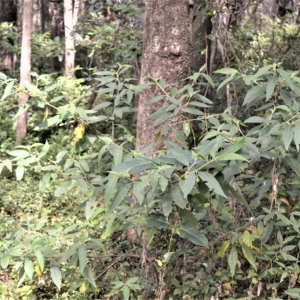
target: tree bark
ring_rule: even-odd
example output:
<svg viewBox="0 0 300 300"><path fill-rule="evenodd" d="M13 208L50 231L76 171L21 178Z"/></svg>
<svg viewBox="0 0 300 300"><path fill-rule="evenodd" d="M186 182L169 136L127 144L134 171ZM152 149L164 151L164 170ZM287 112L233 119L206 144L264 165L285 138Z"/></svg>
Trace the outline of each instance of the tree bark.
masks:
<svg viewBox="0 0 300 300"><path fill-rule="evenodd" d="M74 4L72 0L64 0L64 15L65 37L65 72L66 76L70 78L74 78L75 76L75 71L74 67L75 61L75 49L73 33L75 25L76 25L78 17L79 5L79 0L74 0Z"/></svg>
<svg viewBox="0 0 300 300"><path fill-rule="evenodd" d="M59 40L63 39L64 35L64 20L63 7L63 3L57 2L49 2L49 6L50 26L50 35L52 40L59 39ZM53 70L57 72L61 72L64 68L64 61L62 57L56 56L57 57L52 57L51 64Z"/></svg>
<svg viewBox="0 0 300 300"><path fill-rule="evenodd" d="M27 84L31 83L30 70L31 72L31 46L32 30L33 8L33 0L24 0L23 7L23 14L22 37L21 59L20 72L20 86L24 88ZM17 126L16 139L17 143L22 143L27 133L27 110L18 117L17 122ZM19 106L23 105L28 101L29 97L28 93L24 92L19 95Z"/></svg>
<svg viewBox="0 0 300 300"><path fill-rule="evenodd" d="M145 6L144 32L141 74L140 85L148 82L147 75L154 79L162 78L168 83L177 83L178 89L184 85L184 80L190 75L191 56L192 22L193 2L186 0L144 0ZM166 99L152 105L147 105L147 101L161 93L160 89L156 86L152 86L140 94L138 103L136 149L140 149L152 143L155 145L155 137L165 125L172 127L178 127L178 123L164 123L156 127L153 126L153 120L147 117L161 107L165 106L170 103ZM170 130L164 137L170 140L176 141L175 135ZM161 145L157 145L150 150L150 153L161 148Z"/></svg>

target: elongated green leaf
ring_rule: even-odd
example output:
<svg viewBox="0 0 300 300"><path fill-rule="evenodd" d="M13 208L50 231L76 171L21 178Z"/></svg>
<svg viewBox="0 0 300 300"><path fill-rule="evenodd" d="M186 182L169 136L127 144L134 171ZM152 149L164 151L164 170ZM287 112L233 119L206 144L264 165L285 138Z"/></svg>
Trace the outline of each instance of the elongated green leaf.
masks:
<svg viewBox="0 0 300 300"><path fill-rule="evenodd" d="M179 235L182 237L187 239L193 243L200 246L207 246L208 242L208 241L205 235L201 233L200 232L193 224L184 222L178 230Z"/></svg>
<svg viewBox="0 0 300 300"><path fill-rule="evenodd" d="M113 171L116 172L120 173L126 171L131 175L134 174L147 170L157 169L155 168L157 168L153 162L149 159L141 157L137 157L130 160L128 160L113 168Z"/></svg>
<svg viewBox="0 0 300 300"><path fill-rule="evenodd" d="M247 260L252 266L256 271L257 269L257 268L254 257L253 256L253 252L251 248L244 244L240 245L242 246L242 251L244 256Z"/></svg>
<svg viewBox="0 0 300 300"><path fill-rule="evenodd" d="M25 171L25 169L23 165L18 165L16 169L16 178L18 181L22 179L24 175Z"/></svg>
<svg viewBox="0 0 300 300"><path fill-rule="evenodd" d="M255 86L250 89L247 93L242 106L249 105L253 104L256 99L257 101L257 98L262 97L264 95L266 87L266 85L262 85L264 86Z"/></svg>
<svg viewBox="0 0 300 300"><path fill-rule="evenodd" d="M214 190L215 193L220 195L226 198L228 198L227 197L221 187L219 183L213 175L207 172L199 172L198 176L199 176L201 180L205 182L208 187Z"/></svg>
<svg viewBox="0 0 300 300"><path fill-rule="evenodd" d="M135 181L133 185L133 192L140 205L142 205L143 201L144 201L145 191L145 184L144 186L143 182L139 181Z"/></svg>
<svg viewBox="0 0 300 300"><path fill-rule="evenodd" d="M214 87L215 84L212 78L208 75L204 73L200 73L201 76L204 77L211 86Z"/></svg>
<svg viewBox="0 0 300 300"><path fill-rule="evenodd" d="M67 181L65 182L56 188L55 193L54 191L54 196L57 197L61 196L64 193L71 187L72 183L72 181Z"/></svg>
<svg viewBox="0 0 300 300"><path fill-rule="evenodd" d="M168 222L167 223L167 218L161 214L150 214L146 219L147 224L154 227L158 229L166 229L170 228L170 226Z"/></svg>
<svg viewBox="0 0 300 300"><path fill-rule="evenodd" d="M235 161L238 160L247 161L247 159L241 155L240 154L232 153L225 153L218 156L217 160L220 161L235 160Z"/></svg>
<svg viewBox="0 0 300 300"><path fill-rule="evenodd" d="M30 106L30 104L26 103L25 103L21 105L20 104L19 109L16 115L15 114L13 118L14 120L16 119L22 114L26 111L27 111Z"/></svg>
<svg viewBox="0 0 300 300"><path fill-rule="evenodd" d="M295 127L294 130L294 140L298 153L300 149L299 150L300 138L300 122L298 122Z"/></svg>
<svg viewBox="0 0 300 300"><path fill-rule="evenodd" d="M237 262L238 257L236 247L233 246L231 249L230 253L228 257L228 264L230 269L230 273L232 278L234 277L236 268Z"/></svg>
<svg viewBox="0 0 300 300"><path fill-rule="evenodd" d="M27 276L31 279L32 279L34 273L34 269L33 262L31 260L27 259L25 259L24 266L24 270Z"/></svg>
<svg viewBox="0 0 300 300"><path fill-rule="evenodd" d="M50 268L51 277L53 281L53 282L57 287L60 291L61 287L62 281L62 275L60 270L58 266L53 266L51 267Z"/></svg>
<svg viewBox="0 0 300 300"><path fill-rule="evenodd" d="M86 266L82 274L95 289L97 285L96 284L94 276L91 270L88 266Z"/></svg>
<svg viewBox="0 0 300 300"><path fill-rule="evenodd" d="M221 248L220 249L217 254L218 257L222 258L224 257L227 250L230 244L230 241L228 240L226 241L224 241Z"/></svg>
<svg viewBox="0 0 300 300"><path fill-rule="evenodd" d="M120 188L118 190L107 213L109 214L118 206L119 206L126 196L128 196L128 192L133 184L129 183L125 185L124 185Z"/></svg>
<svg viewBox="0 0 300 300"><path fill-rule="evenodd" d="M114 159L114 166L118 166L122 161L123 157L123 147L121 146L117 146L114 151L113 155Z"/></svg>
<svg viewBox="0 0 300 300"><path fill-rule="evenodd" d="M195 184L196 178L195 173L189 173L185 179L180 181L179 180L179 185L183 193L183 197L186 198L193 188Z"/></svg>
<svg viewBox="0 0 300 300"><path fill-rule="evenodd" d="M35 249L37 250L34 250L34 252L40 267L42 271L44 270L45 266L45 264L44 257L42 253L39 249Z"/></svg>
<svg viewBox="0 0 300 300"><path fill-rule="evenodd" d="M54 125L58 123L60 119L60 117L61 116L57 115L53 117L51 117L49 118L38 125L34 128L34 130L38 130L46 128Z"/></svg>
<svg viewBox="0 0 300 300"><path fill-rule="evenodd" d="M178 183L172 186L171 186L170 190L173 200L177 206L181 208L185 208L187 203L187 199L185 198L181 189L179 186L179 184Z"/></svg>
<svg viewBox="0 0 300 300"><path fill-rule="evenodd" d="M293 158L288 156L286 158L285 156L285 161L293 170L300 178L300 163Z"/></svg>
<svg viewBox="0 0 300 300"><path fill-rule="evenodd" d="M286 127L283 132L282 137L284 145L286 150L288 151L290 145L293 138L293 127L289 125L289 126Z"/></svg>
<svg viewBox="0 0 300 300"><path fill-rule="evenodd" d="M165 193L165 194L162 198L162 204L164 216L167 217L169 216L172 210L172 207L173 199L170 193Z"/></svg>
<svg viewBox="0 0 300 300"><path fill-rule="evenodd" d="M9 263L9 256L7 255L2 255L0 260L0 264L3 269L6 269Z"/></svg>
<svg viewBox="0 0 300 300"><path fill-rule="evenodd" d="M14 156L16 157L12 160L19 160L27 157L31 155L30 154L28 151L24 150L13 150L11 151L7 151L8 154L12 156Z"/></svg>
<svg viewBox="0 0 300 300"><path fill-rule="evenodd" d="M223 68L221 69L220 69L216 71L213 72L217 74L233 75L237 74L239 72L235 69L231 68Z"/></svg>
<svg viewBox="0 0 300 300"><path fill-rule="evenodd" d="M108 181L106 185L104 198L105 202L106 207L107 206L110 200L113 196L115 192L116 185L120 175L111 173L108 177Z"/></svg>
<svg viewBox="0 0 300 300"><path fill-rule="evenodd" d="M6 98L13 93L13 89L12 91L14 85L14 81L10 81L6 86L3 94L0 101L4 100Z"/></svg>
<svg viewBox="0 0 300 300"><path fill-rule="evenodd" d="M130 294L130 290L128 286L126 285L124 285L123 290L123 294L124 300L129 300Z"/></svg>
<svg viewBox="0 0 300 300"><path fill-rule="evenodd" d="M266 89L266 100L268 101L271 97L273 93L277 83L277 77L273 75L273 76L270 77L267 84Z"/></svg>
<svg viewBox="0 0 300 300"><path fill-rule="evenodd" d="M261 117L257 116L252 116L254 117L251 117L245 120L244 123L265 123L267 120Z"/></svg>
<svg viewBox="0 0 300 300"><path fill-rule="evenodd" d="M79 262L80 272L83 273L85 266L86 268L87 261L87 257L86 246L87 245L83 244L79 246L78 250L78 254Z"/></svg>
<svg viewBox="0 0 300 300"><path fill-rule="evenodd" d="M234 153L238 151L240 149L241 149L245 142L245 138L243 138L239 140L235 143L227 147L223 150L220 153L219 151L219 155L221 155L227 153Z"/></svg>
<svg viewBox="0 0 300 300"><path fill-rule="evenodd" d="M155 103L160 101L160 100L164 99L165 95L159 95L157 96L156 96L148 101L147 102L146 104L147 106Z"/></svg>

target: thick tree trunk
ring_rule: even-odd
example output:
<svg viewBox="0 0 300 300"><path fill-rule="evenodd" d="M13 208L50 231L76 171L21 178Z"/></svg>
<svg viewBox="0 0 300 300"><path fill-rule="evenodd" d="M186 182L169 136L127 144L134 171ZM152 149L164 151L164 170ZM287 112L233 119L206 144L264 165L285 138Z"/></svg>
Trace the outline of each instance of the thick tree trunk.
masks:
<svg viewBox="0 0 300 300"><path fill-rule="evenodd" d="M154 79L162 78L168 83L178 83L179 89L184 84L184 80L190 75L191 55L192 17L193 8L192 1L184 0L145 0L145 11L144 28L143 51L140 83L143 84L148 81L147 75ZM168 122L155 127L153 125L153 120L147 117L161 107L165 106L168 102L163 100L152 105L147 105L147 101L161 93L158 87L152 85L139 96L137 120L137 127L136 148L140 149L152 143L155 144L155 137L166 124L173 128L179 125ZM170 129L164 138L176 140ZM156 145L150 152L160 149L161 145Z"/></svg>
<svg viewBox="0 0 300 300"><path fill-rule="evenodd" d="M25 86L31 82L30 72L31 70L31 44L32 30L33 8L33 0L24 0L23 7L23 17L22 40L21 56L20 75L20 83L21 87ZM17 143L22 143L25 136L27 132L27 110L18 117L17 124L16 139ZM26 103L29 97L27 93L21 93L19 97L19 104L20 106Z"/></svg>

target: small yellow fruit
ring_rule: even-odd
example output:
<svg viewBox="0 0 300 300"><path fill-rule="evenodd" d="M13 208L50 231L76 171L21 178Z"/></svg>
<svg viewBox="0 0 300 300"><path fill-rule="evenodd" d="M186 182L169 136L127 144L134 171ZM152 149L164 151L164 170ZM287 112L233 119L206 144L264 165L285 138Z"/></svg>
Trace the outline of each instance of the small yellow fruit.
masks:
<svg viewBox="0 0 300 300"><path fill-rule="evenodd" d="M81 139L84 137L85 131L85 125L83 124L79 124L74 130L74 142L76 143Z"/></svg>
<svg viewBox="0 0 300 300"><path fill-rule="evenodd" d="M225 290L230 291L232 288L231 283L229 282L225 282L223 285Z"/></svg>
<svg viewBox="0 0 300 300"><path fill-rule="evenodd" d="M43 275L43 273L40 266L38 262L36 262L38 261L34 262L34 265L35 271L38 277L42 277Z"/></svg>
<svg viewBox="0 0 300 300"><path fill-rule="evenodd" d="M87 290L87 286L85 282L82 282L80 289L80 292L84 294L85 294L85 293Z"/></svg>

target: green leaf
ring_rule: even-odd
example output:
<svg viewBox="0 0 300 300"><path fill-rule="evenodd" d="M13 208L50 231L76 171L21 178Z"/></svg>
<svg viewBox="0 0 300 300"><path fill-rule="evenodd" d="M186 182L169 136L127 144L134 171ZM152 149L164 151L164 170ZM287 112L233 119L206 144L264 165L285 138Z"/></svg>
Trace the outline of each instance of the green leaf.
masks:
<svg viewBox="0 0 300 300"><path fill-rule="evenodd" d="M44 270L45 266L44 257L42 253L39 249L35 249L34 252L40 267L42 271Z"/></svg>
<svg viewBox="0 0 300 300"><path fill-rule="evenodd" d="M228 264L230 269L230 273L232 278L234 277L237 264L237 261L238 257L236 247L233 246L231 249L230 253L228 257Z"/></svg>
<svg viewBox="0 0 300 300"><path fill-rule="evenodd" d="M277 83L277 77L273 75L273 76L270 77L267 84L266 91L266 99L267 101L271 98L274 91L275 87Z"/></svg>
<svg viewBox="0 0 300 300"><path fill-rule="evenodd" d="M27 276L32 280L32 279L34 272L34 266L32 261L28 259L25 259L24 266L24 270Z"/></svg>
<svg viewBox="0 0 300 300"><path fill-rule="evenodd" d="M38 130L46 128L56 124L60 121L60 117L61 116L57 115L53 117L51 117L49 118L38 125L34 128L34 130Z"/></svg>
<svg viewBox="0 0 300 300"><path fill-rule="evenodd" d="M15 172L16 172L16 178L18 181L22 179L24 175L25 169L23 165L18 165Z"/></svg>
<svg viewBox="0 0 300 300"><path fill-rule="evenodd" d="M250 105L254 103L254 102L257 98L262 96L265 92L266 86L264 85L262 86L255 86L250 89L247 93L243 103L243 106L248 105Z"/></svg>
<svg viewBox="0 0 300 300"><path fill-rule="evenodd" d="M263 123L267 122L267 120L261 117L257 116L252 116L254 117L250 117L243 122L246 123Z"/></svg>
<svg viewBox="0 0 300 300"><path fill-rule="evenodd" d="M54 191L54 196L57 197L61 196L64 193L71 187L72 183L72 181L67 181L65 182L56 188L55 193Z"/></svg>
<svg viewBox="0 0 300 300"><path fill-rule="evenodd" d="M1 101L2 101L12 94L13 92L12 90L14 85L14 81L10 81L6 86L3 94L0 100Z"/></svg>
<svg viewBox="0 0 300 300"><path fill-rule="evenodd" d="M146 170L157 169L157 168L153 162L149 159L141 157L137 157L126 161L122 163L116 167L113 168L113 171L118 173L122 173L123 171L127 171L130 175L134 174L139 173Z"/></svg>
<svg viewBox="0 0 300 300"><path fill-rule="evenodd" d="M173 200L177 206L181 208L185 208L187 203L186 197L184 197L182 190L180 188L178 183L176 184L171 186L170 190Z"/></svg>
<svg viewBox="0 0 300 300"><path fill-rule="evenodd" d="M129 183L125 185L118 189L116 194L108 211L107 214L109 214L118 206L119 206L124 199L124 198L128 196L128 192L133 184Z"/></svg>
<svg viewBox="0 0 300 300"><path fill-rule="evenodd" d="M124 285L123 290L123 296L125 300L129 300L130 292L130 290L128 286Z"/></svg>
<svg viewBox="0 0 300 300"><path fill-rule="evenodd" d="M169 216L172 210L172 206L173 200L172 195L169 193L165 193L163 197L162 198L162 205L164 216L167 217Z"/></svg>
<svg viewBox="0 0 300 300"><path fill-rule="evenodd" d="M83 244L79 246L78 250L78 254L79 262L80 272L83 273L85 266L86 268L87 262L87 257L86 246L87 245Z"/></svg>
<svg viewBox="0 0 300 300"><path fill-rule="evenodd" d="M230 241L228 240L226 241L224 241L221 248L220 249L217 254L218 257L222 258L224 257L227 250L230 244Z"/></svg>
<svg viewBox="0 0 300 300"><path fill-rule="evenodd" d="M179 235L182 237L187 239L193 243L200 246L206 246L208 245L208 241L205 235L201 233L200 232L193 224L184 222L178 230Z"/></svg>
<svg viewBox="0 0 300 300"><path fill-rule="evenodd" d="M180 181L179 180L179 185L183 193L183 197L186 198L187 198L188 194L190 193L194 186L196 181L196 177L194 171L193 173L189 173L185 179Z"/></svg>
<svg viewBox="0 0 300 300"><path fill-rule="evenodd" d="M222 155L226 153L234 153L241 149L244 144L246 139L245 138L241 138L243 139L240 139L235 143L227 147L223 150L220 153L219 151L219 155Z"/></svg>
<svg viewBox="0 0 300 300"><path fill-rule="evenodd" d="M298 122L295 127L294 130L294 140L296 147L296 148L298 152L300 151L299 147L300 141L300 122Z"/></svg>
<svg viewBox="0 0 300 300"><path fill-rule="evenodd" d="M62 281L62 275L57 263L55 263L51 262L52 267L51 265L50 269L51 277L53 281L53 282L57 287L60 291L61 287Z"/></svg>
<svg viewBox="0 0 300 300"><path fill-rule="evenodd" d="M290 144L293 138L293 129L291 125L287 126L284 130L282 134L282 138L284 143L285 149L288 151Z"/></svg>
<svg viewBox="0 0 300 300"><path fill-rule="evenodd" d="M11 151L7 151L8 154L12 156L14 156L16 157L12 160L20 160L29 156L30 156L30 153L28 151L24 150L13 150Z"/></svg>
<svg viewBox="0 0 300 300"><path fill-rule="evenodd" d="M287 164L291 167L296 174L300 177L300 163L293 158L292 157L286 156L284 159Z"/></svg>
<svg viewBox="0 0 300 300"><path fill-rule="evenodd" d="M152 214L147 217L146 216L146 220L147 224L158 229L170 229L170 226L168 222L166 217L160 214Z"/></svg>
<svg viewBox="0 0 300 300"><path fill-rule="evenodd" d="M298 299L300 298L300 288L293 288L289 289L283 292L293 298Z"/></svg>
<svg viewBox="0 0 300 300"><path fill-rule="evenodd" d="M135 196L138 201L138 202L141 206L144 200L145 192L145 184L144 186L143 182L139 181L135 181L133 185L133 192Z"/></svg>
<svg viewBox="0 0 300 300"><path fill-rule="evenodd" d="M18 111L14 116L13 118L14 120L16 119L26 111L27 111L30 106L29 103L25 103L21 105L20 104Z"/></svg>
<svg viewBox="0 0 300 300"><path fill-rule="evenodd" d="M114 166L118 166L122 161L123 157L123 147L121 146L117 146L114 150L113 154L114 160Z"/></svg>
<svg viewBox="0 0 300 300"><path fill-rule="evenodd" d="M147 100L146 106L148 106L160 101L161 100L165 98L165 95L160 95L156 96L148 101Z"/></svg>
<svg viewBox="0 0 300 300"><path fill-rule="evenodd" d="M107 206L109 202L113 195L114 195L117 182L119 178L119 175L117 174L110 173L108 177L108 181L105 188L105 192L104 197L106 207Z"/></svg>
<svg viewBox="0 0 300 300"><path fill-rule="evenodd" d="M96 284L94 276L91 270L88 266L86 266L82 274L95 289L97 285Z"/></svg>
<svg viewBox="0 0 300 300"><path fill-rule="evenodd" d="M234 153L224 153L217 157L217 160L220 161L235 160L235 161L238 160L247 161L247 159L241 155Z"/></svg>
<svg viewBox="0 0 300 300"><path fill-rule="evenodd" d="M239 72L235 69L231 68L222 68L216 71L213 72L217 74L233 75L237 74Z"/></svg>
<svg viewBox="0 0 300 300"><path fill-rule="evenodd" d="M198 175L202 181L204 181L209 188L213 189L213 190L215 193L220 195L226 198L228 198L227 197L221 187L219 183L213 175L207 172L199 172Z"/></svg>
<svg viewBox="0 0 300 300"><path fill-rule="evenodd" d="M266 244L270 237L273 231L273 222L268 222L266 225L266 226L261 238L261 242L262 244Z"/></svg>
<svg viewBox="0 0 300 300"><path fill-rule="evenodd" d="M257 272L257 268L253 255L253 253L252 249L244 244L240 245L242 246L242 251L244 256L247 260L252 266Z"/></svg>
<svg viewBox="0 0 300 300"><path fill-rule="evenodd" d="M6 269L9 264L9 256L7 255L3 255L2 257L1 255L0 264L3 269Z"/></svg>

